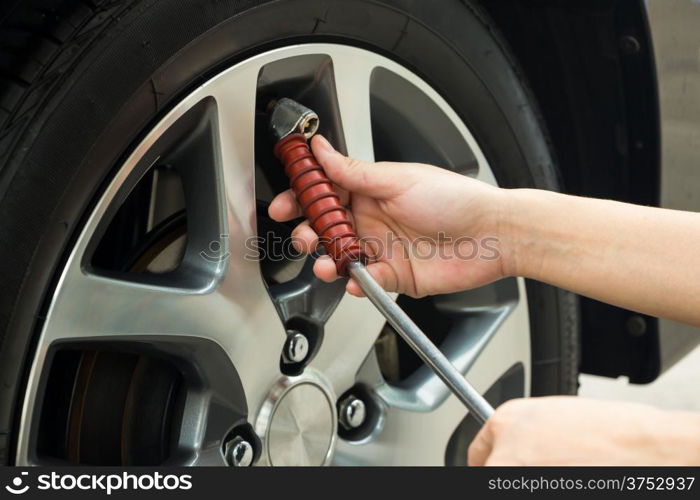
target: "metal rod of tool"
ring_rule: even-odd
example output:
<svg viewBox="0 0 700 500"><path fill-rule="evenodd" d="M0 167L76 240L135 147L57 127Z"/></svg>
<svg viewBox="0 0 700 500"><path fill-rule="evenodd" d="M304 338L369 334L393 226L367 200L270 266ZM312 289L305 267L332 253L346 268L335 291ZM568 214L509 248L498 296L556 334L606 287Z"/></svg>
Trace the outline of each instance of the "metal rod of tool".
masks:
<svg viewBox="0 0 700 500"><path fill-rule="evenodd" d="M431 341L373 278L364 265L369 259L360 244L352 222L327 176L307 144L318 128L319 122L318 116L313 111L290 99L284 98L272 104L270 127L276 142L274 149L275 156L281 161L290 180L290 185L305 216L317 234L328 255L333 258L339 275L352 277L359 285L369 299L420 358L435 373L482 424L494 413L494 409L471 385L450 361Z"/></svg>
<svg viewBox="0 0 700 500"><path fill-rule="evenodd" d="M450 389L482 424L494 413L494 409L486 400L464 377L447 358L430 340L426 335L395 302L392 298L373 278L363 263L356 261L348 265L350 275L359 285L368 298L406 342L416 353Z"/></svg>

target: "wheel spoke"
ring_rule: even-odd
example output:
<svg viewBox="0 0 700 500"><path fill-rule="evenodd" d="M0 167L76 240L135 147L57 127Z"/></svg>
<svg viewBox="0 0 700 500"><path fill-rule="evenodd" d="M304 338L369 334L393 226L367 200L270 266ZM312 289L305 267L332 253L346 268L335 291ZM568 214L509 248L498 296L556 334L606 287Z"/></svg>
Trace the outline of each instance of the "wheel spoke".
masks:
<svg viewBox="0 0 700 500"><path fill-rule="evenodd" d="M224 73L219 81L213 81L209 91L215 96L217 102L226 211L228 270L217 291L225 299L222 305L228 316L222 328L227 333L218 341L225 346L231 345L227 350L243 382L251 411L256 411L272 381L278 376L277 368L281 351L285 338L284 328L264 284L257 255L251 251L251 242L257 235L255 188L255 160L254 141L255 101L257 78L262 62L258 61Z"/></svg>
<svg viewBox="0 0 700 500"><path fill-rule="evenodd" d="M325 374L333 386L336 394L341 394L355 383L357 372L372 349L377 338L386 320L372 305L367 299L354 297L346 293L334 313L326 324L323 344L320 351L312 362L313 366Z"/></svg>
<svg viewBox="0 0 700 500"><path fill-rule="evenodd" d="M370 80L372 71L375 66L368 61L362 54L344 47L335 47L332 56L337 100L339 105L344 136L348 155L354 158L366 161L374 161L374 154L370 107Z"/></svg>
<svg viewBox="0 0 700 500"><path fill-rule="evenodd" d="M337 464L377 465L388 463L406 465L419 465L443 463L447 444L456 427L468 413L461 403L434 374L422 366L410 387L395 387L382 382L376 389L376 393L386 406L383 427L373 438L362 444L356 444L339 441L336 453ZM528 321L526 301L521 300L486 342L472 343L473 347L465 352L461 358L453 361L460 371L466 372L467 379L482 394L515 364L521 363L526 371L523 395L529 393L529 333L520 327ZM360 372L367 384L377 380L378 370L375 357L370 356Z"/></svg>
<svg viewBox="0 0 700 500"><path fill-rule="evenodd" d="M514 336L529 343L528 332L521 329L523 319L527 321L526 301L514 301L497 306L491 305L488 310L466 315L462 318L457 317L455 326L445 340L440 344L440 348L458 370L463 374L472 373L473 368L485 354L487 348L500 338ZM387 385L379 389L380 396L390 405L413 411L428 412L440 406L450 394L449 390L441 380L426 366L421 366L418 370L407 378L400 388ZM496 369L504 371L511 367L496 359ZM467 312L472 306L476 310L481 309L477 304L466 308Z"/></svg>
<svg viewBox="0 0 700 500"><path fill-rule="evenodd" d="M216 329L216 320L202 323L202 319L210 318L218 308L216 303L223 298L219 293L196 294L157 287L150 284L138 283L89 274L77 270L65 276L61 288L66 292L58 295L53 305L46 323L44 342L49 343L60 340L95 338L105 336L109 337L171 334L178 335L211 336L206 330Z"/></svg>

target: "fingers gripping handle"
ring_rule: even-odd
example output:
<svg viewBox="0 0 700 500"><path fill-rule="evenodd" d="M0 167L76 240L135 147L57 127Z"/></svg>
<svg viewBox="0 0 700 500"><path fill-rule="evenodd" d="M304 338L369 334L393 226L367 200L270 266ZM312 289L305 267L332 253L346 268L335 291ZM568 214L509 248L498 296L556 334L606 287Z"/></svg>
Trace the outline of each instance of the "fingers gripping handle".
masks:
<svg viewBox="0 0 700 500"><path fill-rule="evenodd" d="M348 276L348 266L350 262L359 261L366 263L368 257L361 248L357 235L345 209L331 182L311 151L304 136L298 132L287 136L277 142L274 149L275 156L283 163L286 174L290 180L290 185L305 216L316 233L327 254L334 258L339 276Z"/></svg>

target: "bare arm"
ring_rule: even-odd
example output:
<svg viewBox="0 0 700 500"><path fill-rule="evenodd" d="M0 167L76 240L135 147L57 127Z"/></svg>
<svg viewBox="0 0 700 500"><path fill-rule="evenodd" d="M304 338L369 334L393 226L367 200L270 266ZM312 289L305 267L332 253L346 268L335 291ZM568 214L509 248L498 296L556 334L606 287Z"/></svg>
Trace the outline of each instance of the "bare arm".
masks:
<svg viewBox="0 0 700 500"><path fill-rule="evenodd" d="M633 205L606 200L590 199L531 189L499 189L478 181L426 165L359 162L342 156L318 135L313 142L314 151L331 179L339 186L344 201L352 198L352 209L360 237L383 241L385 250L398 240L412 244L429 236L442 258L424 259L411 252L406 257L402 251L382 252L368 268L385 289L415 296L442 293L476 287L506 276L522 276L546 282L590 297L644 313L700 326L700 214ZM440 231L450 237L468 236L479 242L495 236L500 257L496 260L460 259L461 249L454 243L438 241L435 237ZM270 206L270 213L276 220L289 220L301 214L291 191L279 195ZM306 222L295 229L295 235L306 251L317 245L317 237ZM316 262L315 272L322 279L330 281L338 278L333 261L321 258ZM361 295L360 289L351 281L348 286L349 293Z"/></svg>
<svg viewBox="0 0 700 500"><path fill-rule="evenodd" d="M700 326L700 214L626 204L612 201L575 197L544 191L523 189L507 191L508 206L504 233L511 242L512 254L507 272L543 281L595 299L647 314L676 320Z"/></svg>

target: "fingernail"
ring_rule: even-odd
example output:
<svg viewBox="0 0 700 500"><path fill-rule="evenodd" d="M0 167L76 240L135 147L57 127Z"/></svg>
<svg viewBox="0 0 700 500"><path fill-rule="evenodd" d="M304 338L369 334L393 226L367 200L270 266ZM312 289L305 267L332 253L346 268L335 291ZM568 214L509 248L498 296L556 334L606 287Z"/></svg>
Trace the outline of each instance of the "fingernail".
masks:
<svg viewBox="0 0 700 500"><path fill-rule="evenodd" d="M331 144L327 141L325 137L321 135L317 135L318 139L316 140L317 146L320 149L328 153L331 153L335 152L335 151Z"/></svg>

